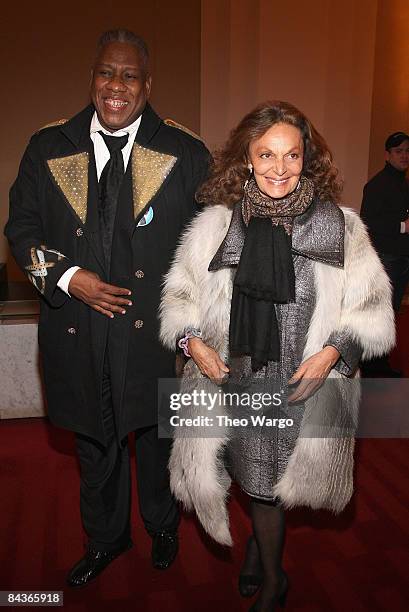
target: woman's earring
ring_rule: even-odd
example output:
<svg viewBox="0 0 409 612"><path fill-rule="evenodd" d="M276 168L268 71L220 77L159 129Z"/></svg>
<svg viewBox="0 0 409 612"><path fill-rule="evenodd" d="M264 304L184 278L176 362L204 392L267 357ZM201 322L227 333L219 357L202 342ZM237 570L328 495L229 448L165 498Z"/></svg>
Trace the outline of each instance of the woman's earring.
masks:
<svg viewBox="0 0 409 612"><path fill-rule="evenodd" d="M249 163L248 162L247 167L250 173L250 176L252 175L253 171L253 167L251 163ZM247 185L250 177L245 181L244 186L245 189Z"/></svg>

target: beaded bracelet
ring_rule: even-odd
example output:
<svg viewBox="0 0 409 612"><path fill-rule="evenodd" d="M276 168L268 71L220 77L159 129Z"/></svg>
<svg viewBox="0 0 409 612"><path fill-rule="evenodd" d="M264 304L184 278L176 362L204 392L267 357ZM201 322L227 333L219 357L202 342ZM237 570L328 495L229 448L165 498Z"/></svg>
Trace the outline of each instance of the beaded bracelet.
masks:
<svg viewBox="0 0 409 612"><path fill-rule="evenodd" d="M202 338L202 333L200 329L194 328L185 328L184 335L178 342L178 347L182 349L185 356L189 358L191 357L188 348L188 340L194 337Z"/></svg>

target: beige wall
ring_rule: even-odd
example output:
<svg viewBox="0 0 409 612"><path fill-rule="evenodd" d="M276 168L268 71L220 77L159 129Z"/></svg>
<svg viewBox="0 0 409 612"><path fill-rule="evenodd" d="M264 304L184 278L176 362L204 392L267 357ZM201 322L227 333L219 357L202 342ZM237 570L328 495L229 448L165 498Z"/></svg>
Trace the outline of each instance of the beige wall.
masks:
<svg viewBox="0 0 409 612"><path fill-rule="evenodd" d="M225 140L228 132L244 114L259 102L273 98L286 100L296 105L307 114L328 141L345 180L344 201L359 208L362 185L367 180L376 24L377 0L301 0L283 5L279 0L205 0L202 4L202 65L201 132L211 147L218 146Z"/></svg>
<svg viewBox="0 0 409 612"><path fill-rule="evenodd" d="M405 131L409 134L409 0L379 0L377 27L374 81L372 104L371 141L369 164L369 176L373 175L384 165L384 143L387 136L396 131Z"/></svg>
<svg viewBox="0 0 409 612"><path fill-rule="evenodd" d="M73 0L60 6L50 1L33 2L2 3L2 28L0 40L0 56L2 60L2 108L0 130L3 145L0 152L0 228L4 226L8 213L8 190L16 174L19 162L29 137L42 126L56 119L70 117L86 105L90 70L97 38L102 31L115 27L126 27L140 33L147 41L151 50L153 79L152 103L161 115L171 117L196 131L200 130L200 0L152 0L145 2L134 0L122 0L115 14L115 2L104 0ZM8 257L6 241L0 233L0 262ZM8 265L10 276L18 278L17 269L10 258Z"/></svg>

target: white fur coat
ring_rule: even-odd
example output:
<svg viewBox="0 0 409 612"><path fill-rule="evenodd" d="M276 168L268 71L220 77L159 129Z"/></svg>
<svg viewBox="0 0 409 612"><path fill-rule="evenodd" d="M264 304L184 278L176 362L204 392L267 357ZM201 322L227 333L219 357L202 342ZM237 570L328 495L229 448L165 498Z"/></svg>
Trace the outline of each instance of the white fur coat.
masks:
<svg viewBox="0 0 409 612"><path fill-rule="evenodd" d="M331 333L346 330L363 347L363 358L369 358L386 353L393 347L395 339L394 316L391 304L391 289L389 280L369 240L365 227L356 213L348 209L342 209L345 217L344 267L337 267L314 261L316 302L306 341L303 360L320 351ZM227 233L233 212L224 206L206 207L193 221L182 237L171 268L165 279L160 313L161 321L161 341L173 351L186 326L202 329L204 341L218 352L223 360L228 360L228 339L230 304L235 268L223 268L209 273L208 266ZM328 508L336 512L343 509L352 495L353 487L352 477L354 438L350 437L311 438L300 434L284 474L275 487L275 492L286 506L307 505L313 508ZM189 509L195 509L204 528L217 542L231 544L226 503L230 481L221 459L222 451L229 439L225 436L220 438L175 438L170 462L171 486L174 495ZM358 415L359 389L355 384L347 402L348 417L356 424ZM184 377L190 388L194 379L204 382L196 365L190 360L185 368ZM314 401L308 400L301 428L307 428L309 415L315 407ZM343 376L333 369L329 375L335 379Z"/></svg>

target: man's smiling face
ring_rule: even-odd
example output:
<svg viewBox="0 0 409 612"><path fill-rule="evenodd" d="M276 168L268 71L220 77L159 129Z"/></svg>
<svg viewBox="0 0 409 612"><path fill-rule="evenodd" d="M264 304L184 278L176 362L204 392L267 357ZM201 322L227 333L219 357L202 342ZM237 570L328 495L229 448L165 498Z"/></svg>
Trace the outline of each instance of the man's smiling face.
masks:
<svg viewBox="0 0 409 612"><path fill-rule="evenodd" d="M151 78L147 73L137 47L129 43L113 42L104 46L99 53L93 68L90 93L92 101L96 109L99 120L102 126L109 131L113 132L126 127L135 121L143 111L150 93L151 85Z"/></svg>

